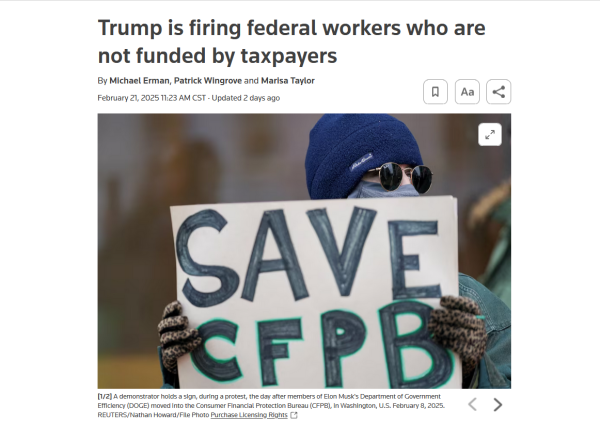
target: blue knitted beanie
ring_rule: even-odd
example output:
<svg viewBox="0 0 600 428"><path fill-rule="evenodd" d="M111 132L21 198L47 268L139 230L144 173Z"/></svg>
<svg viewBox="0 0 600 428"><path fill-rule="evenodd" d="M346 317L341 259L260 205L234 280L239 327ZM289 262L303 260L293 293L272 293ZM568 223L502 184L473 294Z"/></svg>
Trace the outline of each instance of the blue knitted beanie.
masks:
<svg viewBox="0 0 600 428"><path fill-rule="evenodd" d="M379 167L387 162L394 162L399 164L422 165L422 160L417 142L405 124L389 115L381 114L326 114L319 120L311 131L309 145L305 161L306 177L310 199L333 199L346 198L368 170Z"/></svg>

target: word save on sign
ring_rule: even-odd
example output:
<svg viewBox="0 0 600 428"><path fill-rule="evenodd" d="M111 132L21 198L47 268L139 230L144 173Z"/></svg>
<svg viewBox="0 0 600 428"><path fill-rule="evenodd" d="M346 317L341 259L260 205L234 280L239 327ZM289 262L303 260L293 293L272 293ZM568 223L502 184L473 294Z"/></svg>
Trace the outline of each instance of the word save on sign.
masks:
<svg viewBox="0 0 600 428"><path fill-rule="evenodd" d="M429 315L442 295L458 295L457 225L455 199L451 197L420 197L413 198L282 202L185 206L171 208L177 263L177 294L192 327L196 325L204 342L198 349L178 360L180 385L184 388L257 388L261 387L306 388L340 387L351 388L461 388L460 361L456 355L433 342L427 330Z"/></svg>

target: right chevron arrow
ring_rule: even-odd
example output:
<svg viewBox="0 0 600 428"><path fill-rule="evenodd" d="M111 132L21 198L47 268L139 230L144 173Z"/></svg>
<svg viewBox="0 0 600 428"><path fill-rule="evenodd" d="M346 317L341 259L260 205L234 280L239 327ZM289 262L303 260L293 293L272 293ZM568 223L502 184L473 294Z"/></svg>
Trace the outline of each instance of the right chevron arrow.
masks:
<svg viewBox="0 0 600 428"><path fill-rule="evenodd" d="M501 407L502 407L502 403L498 400L495 397L494 400L498 403L498 407L493 410L496 411Z"/></svg>

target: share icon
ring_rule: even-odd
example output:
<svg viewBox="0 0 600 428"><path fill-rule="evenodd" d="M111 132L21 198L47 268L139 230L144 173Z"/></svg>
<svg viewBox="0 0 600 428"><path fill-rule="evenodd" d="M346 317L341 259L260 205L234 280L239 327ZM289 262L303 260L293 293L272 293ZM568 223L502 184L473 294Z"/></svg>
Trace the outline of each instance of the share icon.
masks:
<svg viewBox="0 0 600 428"><path fill-rule="evenodd" d="M511 94L512 90L510 81L505 79L494 79L488 81L486 87L486 96L488 104L509 104L511 101Z"/></svg>
<svg viewBox="0 0 600 428"><path fill-rule="evenodd" d="M506 88L505 87L503 84L499 89L493 90L493 94L499 95L501 98L505 98L505 94L498 93L500 92L498 91L502 91Z"/></svg>

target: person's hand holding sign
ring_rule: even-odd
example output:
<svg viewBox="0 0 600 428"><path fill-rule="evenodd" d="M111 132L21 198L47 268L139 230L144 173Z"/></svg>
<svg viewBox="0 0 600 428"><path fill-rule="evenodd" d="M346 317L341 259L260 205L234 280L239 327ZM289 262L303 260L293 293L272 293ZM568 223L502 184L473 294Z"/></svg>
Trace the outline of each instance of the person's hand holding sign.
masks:
<svg viewBox="0 0 600 428"><path fill-rule="evenodd" d="M181 316L182 310L182 306L178 301L174 301L165 307L162 319L158 325L158 330L162 351L162 362L164 367L173 374L177 374L177 359L182 356L196 349L203 340L198 336L198 330L194 329L188 328L188 318L185 316Z"/></svg>
<svg viewBox="0 0 600 428"><path fill-rule="evenodd" d="M475 301L466 297L443 296L440 301L440 305L445 309L432 310L428 326L429 330L433 335L433 339L442 346L458 353L462 361L463 373L463 387L468 386L470 380L486 349L487 337L484 320L481 315L481 310Z"/></svg>

